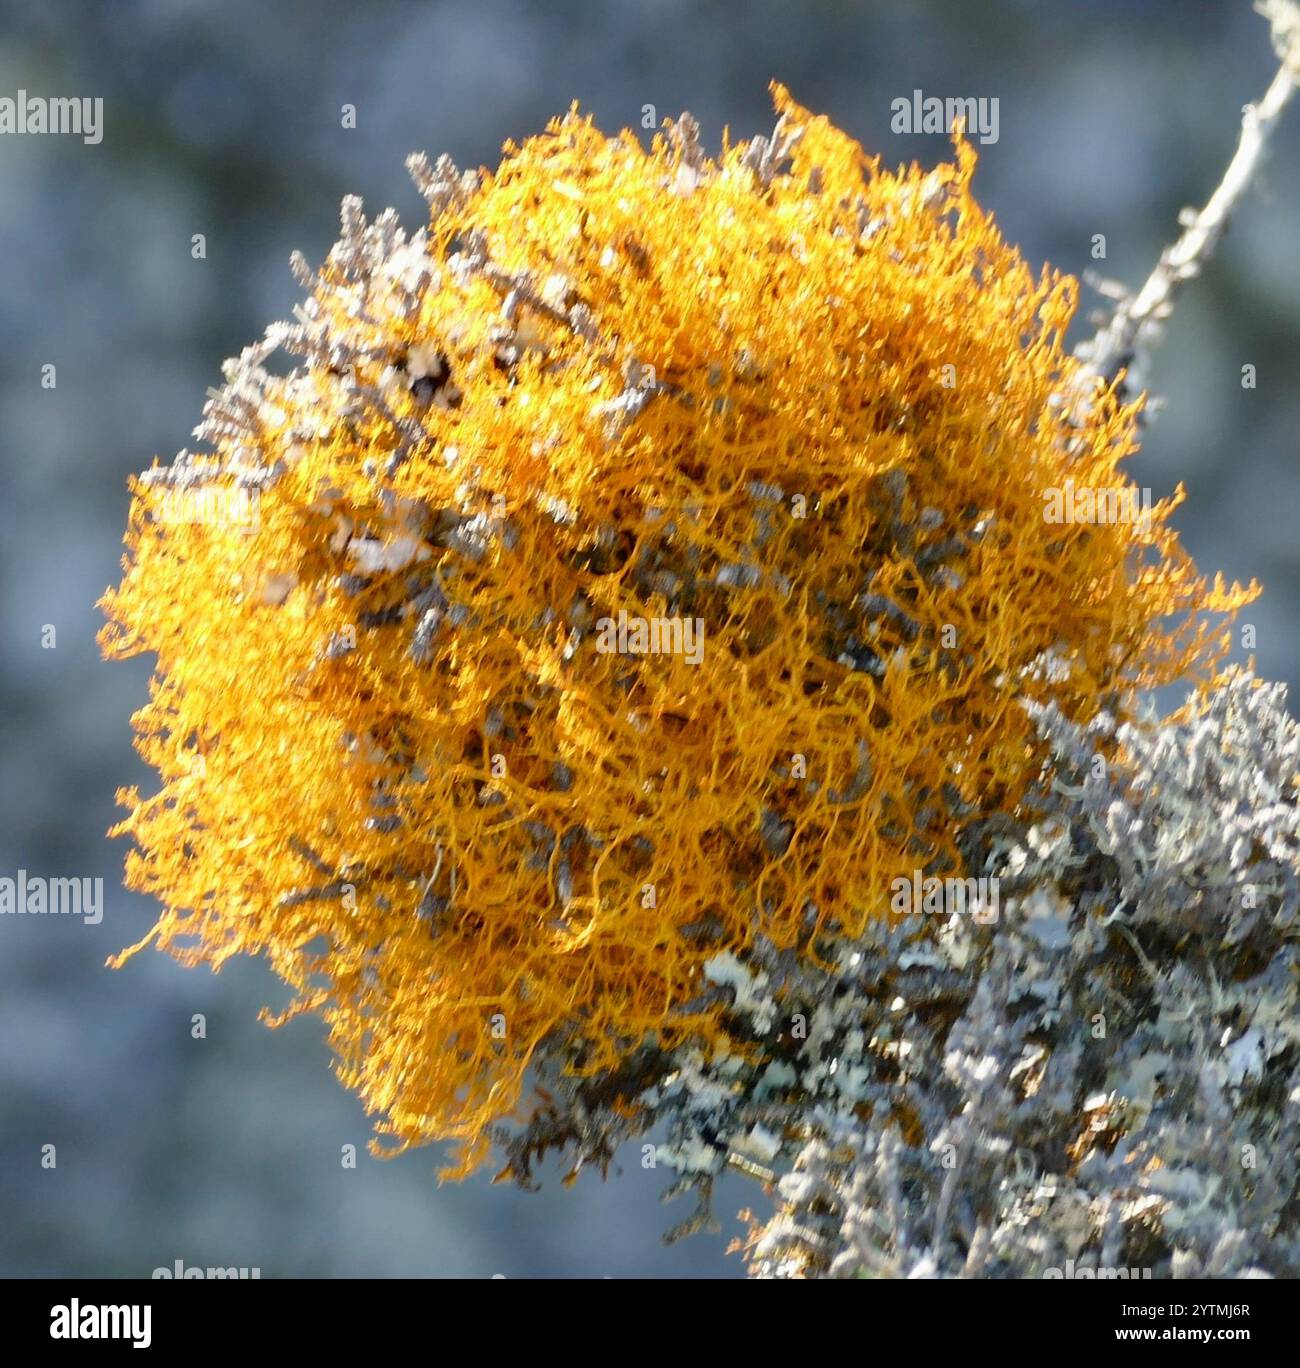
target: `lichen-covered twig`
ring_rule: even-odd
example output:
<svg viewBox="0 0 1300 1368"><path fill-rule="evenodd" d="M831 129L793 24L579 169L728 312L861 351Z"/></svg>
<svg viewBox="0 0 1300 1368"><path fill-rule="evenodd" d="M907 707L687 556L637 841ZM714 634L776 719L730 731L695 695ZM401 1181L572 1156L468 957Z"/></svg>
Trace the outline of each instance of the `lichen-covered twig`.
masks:
<svg viewBox="0 0 1300 1368"><path fill-rule="evenodd" d="M1086 364L1077 377L1076 402L1085 403L1097 382L1109 388L1124 371L1123 394L1131 396L1140 391L1149 353L1160 337L1161 327L1172 311L1177 292L1186 281L1196 276L1211 256L1236 207L1254 180L1273 130L1300 83L1300 10L1293 0L1261 0L1257 7L1269 20L1280 66L1261 101L1244 106L1239 142L1218 186L1200 211L1187 210L1182 217L1183 235L1163 252L1157 265L1137 293L1123 297L1107 323L1090 339L1078 345L1076 353Z"/></svg>
<svg viewBox="0 0 1300 1368"><path fill-rule="evenodd" d="M127 794L131 884L164 902L157 943L190 963L261 953L328 1025L342 1073L399 1146L455 1139L462 1174L499 1143L518 1182L550 1148L604 1168L619 1141L667 1126L654 1158L697 1203L675 1234L710 1228L715 1177L733 1168L778 1191L778 1213L753 1237L752 1267L773 1274L1001 1276L1036 1273L1076 1257L1215 1271L1295 1269L1297 740L1276 695L1243 678L1213 688L1228 645L1221 623L1257 592L1202 578L1180 547L1167 516L1050 518L1043 505L1067 480L1123 492L1137 414L1109 403L1061 416L1059 396L1095 379L1063 347L1075 291L1061 276L1032 272L971 195L975 152L958 137L955 164L891 173L777 87L777 131L709 160L685 116L648 150L572 114L509 154L495 177L412 159L431 217L415 235L346 199L340 240L318 272L297 261L304 305L226 367L196 435L214 449L136 482L124 582L106 597L110 654L157 653L153 697L135 721L161 791ZM1255 114L1242 164L1114 327L1113 347L1132 349L1214 241L1288 89ZM176 521L169 515L208 484L259 494L257 528ZM1182 721L1143 722L1141 692L1187 678L1205 689Z"/></svg>

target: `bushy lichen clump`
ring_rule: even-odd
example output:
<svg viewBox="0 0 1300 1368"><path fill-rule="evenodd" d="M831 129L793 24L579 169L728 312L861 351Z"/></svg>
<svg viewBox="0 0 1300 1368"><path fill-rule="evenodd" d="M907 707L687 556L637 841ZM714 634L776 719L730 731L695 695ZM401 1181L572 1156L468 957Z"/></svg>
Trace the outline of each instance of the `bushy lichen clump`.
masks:
<svg viewBox="0 0 1300 1368"><path fill-rule="evenodd" d="M106 597L109 653L156 652L153 698L137 717L141 751L161 774L158 794L127 793L130 883L165 904L155 939L190 962L261 952L327 1022L342 1074L401 1144L454 1136L465 1168L485 1156L487 1127L517 1106L528 1065L552 1057L590 1077L615 1076L646 1051L747 1049L705 970L763 946L816 963L818 936L858 937L884 912L893 875L957 868L964 822L1015 812L1043 756L1024 699L1078 722L1127 707L1135 689L1213 666L1208 613L1232 609L1249 595L1199 581L1158 508L1150 526L1046 522L1043 491L1063 484L1115 488L1136 441L1136 410L1095 395L1086 417L1061 402L1077 375L1060 339L1075 304L1072 280L1030 271L970 196L974 154L960 141L956 165L891 172L778 90L777 132L708 160L685 116L647 151L572 114L483 174L412 160L433 217L408 240L391 211L367 226L355 201L345 203L342 238L318 274L297 263L309 299L228 369L197 434L210 446L136 482L124 581ZM603 650L602 625L621 618L697 625L702 654ZM209 488L255 496L256 521L177 518L186 497ZM278 347L300 359L287 376L264 368Z"/></svg>

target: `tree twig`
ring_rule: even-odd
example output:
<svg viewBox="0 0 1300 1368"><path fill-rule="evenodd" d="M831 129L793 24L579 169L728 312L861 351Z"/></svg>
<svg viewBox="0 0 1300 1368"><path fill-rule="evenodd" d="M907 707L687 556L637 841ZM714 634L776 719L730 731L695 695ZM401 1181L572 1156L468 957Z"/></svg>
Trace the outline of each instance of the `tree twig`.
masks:
<svg viewBox="0 0 1300 1368"><path fill-rule="evenodd" d="M1078 378L1077 403L1086 403L1097 379L1109 387L1122 372L1127 372L1123 388L1127 396L1139 391L1136 381L1161 333L1161 326L1171 313L1177 290L1209 260L1234 211L1257 172L1271 133L1300 82L1300 9L1294 0L1260 0L1256 7L1269 21L1281 65L1261 101L1244 107L1240 140L1219 184L1201 211L1187 210L1179 217L1185 232L1162 256L1140 291L1122 298L1110 320L1092 338L1076 347L1076 356L1086 363Z"/></svg>

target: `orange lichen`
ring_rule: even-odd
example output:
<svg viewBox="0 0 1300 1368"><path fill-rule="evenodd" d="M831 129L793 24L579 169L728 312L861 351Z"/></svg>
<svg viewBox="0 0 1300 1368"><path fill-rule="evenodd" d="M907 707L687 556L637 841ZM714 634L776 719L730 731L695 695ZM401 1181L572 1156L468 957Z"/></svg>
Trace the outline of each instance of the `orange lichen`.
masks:
<svg viewBox="0 0 1300 1368"><path fill-rule="evenodd" d="M764 159L742 146L705 161L684 124L646 150L572 113L443 199L424 237L387 239L389 266L365 272L337 254L321 268L305 328L334 340L288 377L263 375L255 413L217 436L213 482L226 489L261 471L256 528L163 516L170 487L137 481L122 585L105 596L107 654L157 653L151 700L136 717L140 751L162 776L158 794L125 793L129 883L166 907L151 938L189 964L260 952L328 1024L341 1075L402 1145L448 1136L462 1142L460 1173L485 1157L485 1127L517 1106L529 1059L560 1041L583 1072L612 1069L643 1041L728 1043L720 1008L700 998L704 965L720 946L740 953L757 935L811 952L816 930L851 935L887 910L890 877L955 860L956 811L1010 811L1037 774L1041 755L1019 698L1054 699L1073 718L1124 705L1136 689L1214 670L1220 648L1205 615L1235 610L1253 592L1198 579L1158 506L1149 528L1045 522L1045 488L1128 485L1118 466L1137 446L1136 409L1099 396L1083 419L1060 402L1078 369L1061 344L1076 303L1072 279L1031 272L970 196L975 154L959 138L956 165L890 172L777 88L782 124ZM602 653L595 628L620 615L702 621L704 656Z"/></svg>

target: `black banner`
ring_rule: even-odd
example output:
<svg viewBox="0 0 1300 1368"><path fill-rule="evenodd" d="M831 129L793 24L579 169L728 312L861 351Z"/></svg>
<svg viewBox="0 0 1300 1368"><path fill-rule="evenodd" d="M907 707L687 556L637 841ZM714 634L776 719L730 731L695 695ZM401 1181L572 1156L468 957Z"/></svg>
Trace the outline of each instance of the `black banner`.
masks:
<svg viewBox="0 0 1300 1368"><path fill-rule="evenodd" d="M1295 1289L1286 1282L1243 1280L1224 1282L1127 1280L1064 1268L1060 1279L986 1282L937 1281L818 1283L699 1282L663 1284L598 1280L578 1285L564 1281L492 1279L472 1282L251 1280L203 1279L0 1282L5 1348L39 1351L46 1362L79 1346L95 1356L107 1349L154 1352L170 1360L184 1351L263 1350L393 1352L397 1346L424 1341L431 1357L490 1328L480 1352L502 1352L501 1330L517 1327L521 1338L557 1335L547 1353L576 1338L586 1354L594 1353L611 1325L662 1327L665 1352L674 1340L708 1341L729 1352L752 1342L771 1353L819 1355L832 1332L837 1342L859 1333L865 1355L892 1341L932 1353L958 1350L1013 1354L1057 1349L1138 1351L1153 1345L1222 1346L1277 1352L1293 1345ZM617 1340L602 1352L622 1352Z"/></svg>

